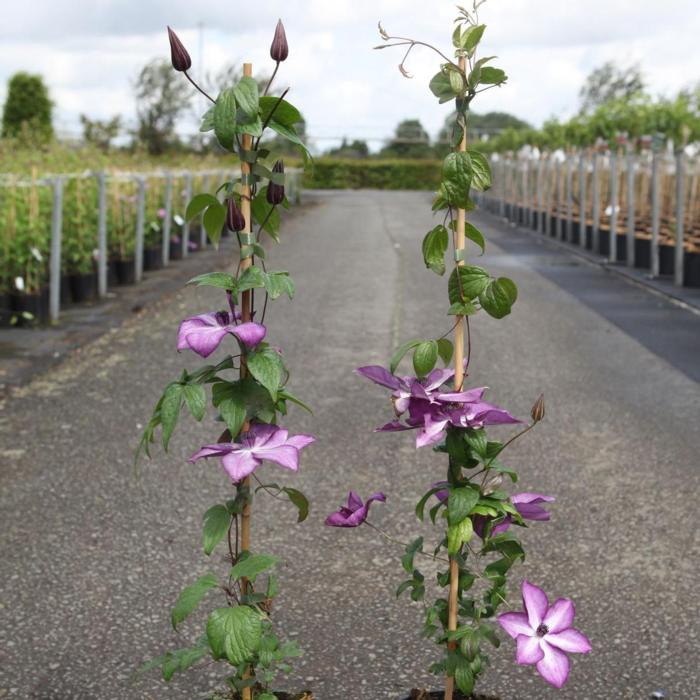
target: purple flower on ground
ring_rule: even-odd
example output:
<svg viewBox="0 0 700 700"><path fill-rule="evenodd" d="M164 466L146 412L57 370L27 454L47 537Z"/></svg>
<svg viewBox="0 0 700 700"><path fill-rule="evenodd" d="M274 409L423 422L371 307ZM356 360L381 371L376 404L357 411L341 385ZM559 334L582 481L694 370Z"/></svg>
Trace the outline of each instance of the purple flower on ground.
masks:
<svg viewBox="0 0 700 700"><path fill-rule="evenodd" d="M232 312L220 311L195 316L182 321L178 333L177 350L190 349L205 358L215 351L225 336L230 334L235 336L240 342L248 348L254 348L263 340L266 334L266 326L253 322L249 322L237 324Z"/></svg>
<svg viewBox="0 0 700 700"><path fill-rule="evenodd" d="M559 689L563 686L569 676L569 661L566 653L587 653L591 651L590 641L581 633L572 627L575 611L572 600L561 598L550 606L546 594L538 587L524 580L522 586L524 612L509 612L498 615L497 620L506 632L515 640L517 645L516 660L517 664L536 664L537 670L546 681Z"/></svg>
<svg viewBox="0 0 700 700"><path fill-rule="evenodd" d="M240 435L240 442L218 443L204 446L189 458L188 462L193 463L202 458L220 457L224 468L234 483L239 482L256 470L265 459L293 471L298 471L299 451L314 442L315 438L311 435L301 434L289 437L288 431L273 424L264 424L254 423L248 431Z"/></svg>
<svg viewBox="0 0 700 700"><path fill-rule="evenodd" d="M397 418L408 411L408 416L403 422L396 419L376 429L384 432L419 429L416 441L416 448L440 442L445 436L445 431L448 426L480 428L486 425L517 423L521 422L503 409L482 400L486 387L457 392L440 390L443 384L454 376L454 371L435 369L423 379L409 376L399 378L380 366L359 367L355 372L382 386L393 390L392 399Z"/></svg>
<svg viewBox="0 0 700 700"><path fill-rule="evenodd" d="M341 506L339 510L328 516L325 522L326 525L336 527L346 527L348 528L357 527L365 522L367 518L370 505L373 501L386 502L386 497L382 492L377 492L371 495L364 503L358 494L354 491L349 491L347 506Z"/></svg>

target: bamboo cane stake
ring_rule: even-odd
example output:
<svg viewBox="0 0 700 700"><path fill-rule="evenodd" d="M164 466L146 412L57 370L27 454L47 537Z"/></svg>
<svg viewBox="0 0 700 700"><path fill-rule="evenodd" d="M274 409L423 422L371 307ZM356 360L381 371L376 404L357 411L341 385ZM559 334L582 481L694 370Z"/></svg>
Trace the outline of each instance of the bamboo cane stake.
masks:
<svg viewBox="0 0 700 700"><path fill-rule="evenodd" d="M464 380L464 340L465 316L457 316L454 337L454 364L455 372L454 381L455 391L460 391ZM449 567L450 579L448 601L448 631L453 631L457 629L458 613L458 596L459 566L455 557L450 557L450 563ZM458 209L455 236L455 249L459 250L465 247L465 209ZM447 675L446 679L445 692L445 700L452 700L454 691L454 676ZM458 150L462 152L466 151L467 145L466 129L465 128ZM459 59L459 67L463 73L466 68L466 58L462 55ZM457 645L456 640L449 643L448 648L455 649ZM456 260L456 266L464 266L464 259Z"/></svg>

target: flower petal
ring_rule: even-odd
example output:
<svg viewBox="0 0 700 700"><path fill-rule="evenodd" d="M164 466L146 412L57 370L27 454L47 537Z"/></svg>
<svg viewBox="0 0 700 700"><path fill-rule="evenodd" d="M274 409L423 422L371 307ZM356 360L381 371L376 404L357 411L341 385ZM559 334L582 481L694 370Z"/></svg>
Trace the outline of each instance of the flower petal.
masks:
<svg viewBox="0 0 700 700"><path fill-rule="evenodd" d="M182 322L178 336L178 350L189 348L204 358L208 357L216 350L228 331L224 326L198 325L184 321Z"/></svg>
<svg viewBox="0 0 700 700"><path fill-rule="evenodd" d="M352 513L357 510L363 506L363 502L361 498L357 492L351 490L348 495L348 507Z"/></svg>
<svg viewBox="0 0 700 700"><path fill-rule="evenodd" d="M529 622L527 614L523 612L509 612L497 615L497 621L510 636L515 640L519 635L534 636L534 631Z"/></svg>
<svg viewBox="0 0 700 700"><path fill-rule="evenodd" d="M425 426L418 434L416 438L416 447L418 448L439 442L445 435L445 428L449 420L445 418L434 420L429 414L425 414Z"/></svg>
<svg viewBox="0 0 700 700"><path fill-rule="evenodd" d="M224 468L234 483L238 483L251 474L263 462L247 449L241 449L239 450L230 452L222 457L222 463Z"/></svg>
<svg viewBox="0 0 700 700"><path fill-rule="evenodd" d="M234 335L248 348L252 348L258 345L264 338L266 334L266 329L263 325L253 322L247 322L238 325L228 326L228 330Z"/></svg>
<svg viewBox="0 0 700 700"><path fill-rule="evenodd" d="M375 432L385 432L402 431L415 429L415 426L409 426L405 425L398 420L394 420L382 426L375 428Z"/></svg>
<svg viewBox="0 0 700 700"><path fill-rule="evenodd" d="M316 441L316 437L306 434L299 434L289 437L287 440L287 444L291 445L299 450L300 450Z"/></svg>
<svg viewBox="0 0 700 700"><path fill-rule="evenodd" d="M516 639L517 646L516 653L516 662L519 664L534 664L543 659L544 653L541 648L541 638L536 636L530 636L523 634L519 634Z"/></svg>
<svg viewBox="0 0 700 700"><path fill-rule="evenodd" d="M572 601L568 599L560 598L549 608L542 621L547 627L550 633L558 633L571 627L575 613L575 609Z"/></svg>
<svg viewBox="0 0 700 700"><path fill-rule="evenodd" d="M591 644L587 637L577 630L573 628L569 628L557 633L550 633L544 636L545 641L553 645L564 652L571 653L589 653L591 650Z"/></svg>
<svg viewBox="0 0 700 700"><path fill-rule="evenodd" d="M236 443L218 443L210 445L204 446L192 455L187 461L194 464L197 460L214 456L222 456L235 449L241 447Z"/></svg>
<svg viewBox="0 0 700 700"><path fill-rule="evenodd" d="M402 387L402 383L400 379L381 366L373 365L375 366L366 366L355 369L354 372L369 379L375 383L388 388L396 390L400 389Z"/></svg>
<svg viewBox="0 0 700 700"><path fill-rule="evenodd" d="M273 462L283 467L294 471L298 471L299 454L299 450L295 447L291 445L282 445L278 447L253 449L256 458Z"/></svg>
<svg viewBox="0 0 700 700"><path fill-rule="evenodd" d="M427 376L424 381L424 386L426 391L429 392L433 391L441 386L454 376L454 369L433 369Z"/></svg>
<svg viewBox="0 0 700 700"><path fill-rule="evenodd" d="M548 609L548 600L546 595L543 590L523 579L522 590L523 604L528 616L530 626L532 630L536 630L541 623Z"/></svg>
<svg viewBox="0 0 700 700"><path fill-rule="evenodd" d="M561 688L567 680L569 673L569 660L564 652L549 644L545 641L541 640L540 645L544 655L542 659L538 662L536 667L541 676L548 682L557 688Z"/></svg>
<svg viewBox="0 0 700 700"><path fill-rule="evenodd" d="M518 504L525 503L552 502L556 501L555 497L532 492L524 492L516 494L511 497L511 501Z"/></svg>

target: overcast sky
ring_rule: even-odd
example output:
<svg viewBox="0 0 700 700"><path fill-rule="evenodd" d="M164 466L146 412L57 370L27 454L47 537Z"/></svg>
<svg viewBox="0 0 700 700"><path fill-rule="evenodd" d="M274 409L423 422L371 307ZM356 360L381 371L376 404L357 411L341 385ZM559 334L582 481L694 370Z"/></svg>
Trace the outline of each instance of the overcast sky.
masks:
<svg viewBox="0 0 700 700"><path fill-rule="evenodd" d="M400 49L373 51L371 47L379 43L376 24L379 19L391 34L420 38L449 51L452 21L456 13L453 2L416 0L260 0L246 5L233 0L0 0L0 101L4 101L7 77L19 69L43 74L56 104L56 124L60 131L79 134L79 113L102 118L121 113L129 123L134 119L133 80L140 67L151 58L169 56L165 24L171 24L191 52L195 77L202 65L212 71L229 62L253 61L255 69L270 72L269 45L278 16L285 22L290 48L289 59L281 66L279 85L292 87L289 97L307 117L309 134L323 150L337 137L378 139L390 135L401 118L419 118L433 136L438 132L449 106L438 107L426 85L440 64L437 55L416 48L407 65L415 77L409 81L399 74ZM590 71L610 58L624 65L639 63L654 93L669 95L700 80L700 0L489 0L481 9L481 21L487 24L482 55L495 55L510 77L507 86L486 93L473 104L476 111L505 110L538 125L549 116L568 117L577 110L579 86ZM198 48L201 23L204 49L201 62Z"/></svg>

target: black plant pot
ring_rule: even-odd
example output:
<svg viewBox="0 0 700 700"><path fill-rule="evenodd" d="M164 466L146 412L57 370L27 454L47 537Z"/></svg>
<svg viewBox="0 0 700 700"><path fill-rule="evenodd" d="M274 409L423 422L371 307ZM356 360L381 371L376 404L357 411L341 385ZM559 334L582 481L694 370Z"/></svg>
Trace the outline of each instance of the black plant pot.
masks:
<svg viewBox="0 0 700 700"><path fill-rule="evenodd" d="M533 211L532 214L531 225L533 230L538 230L538 225L539 221L540 213L539 211Z"/></svg>
<svg viewBox="0 0 700 700"><path fill-rule="evenodd" d="M674 257L675 253L674 247L666 244L661 244L659 247L659 271L661 275L674 275L675 263Z"/></svg>
<svg viewBox="0 0 700 700"><path fill-rule="evenodd" d="M571 232L571 239L570 243L576 245L580 245L580 223L577 221L573 221Z"/></svg>
<svg viewBox="0 0 700 700"><path fill-rule="evenodd" d="M610 231L601 229L599 230L598 245L598 251L594 251L605 257L608 257L610 253Z"/></svg>
<svg viewBox="0 0 700 700"><path fill-rule="evenodd" d="M115 263L116 261L112 259L109 259L107 265L107 284L108 288L115 287L118 283L118 279L116 274Z"/></svg>
<svg viewBox="0 0 700 700"><path fill-rule="evenodd" d="M635 237L635 268L650 270L651 266L651 239Z"/></svg>
<svg viewBox="0 0 700 700"><path fill-rule="evenodd" d="M113 261L114 271L117 283L120 285L129 285L135 283L135 274L134 259L128 259L124 260L118 259Z"/></svg>
<svg viewBox="0 0 700 700"><path fill-rule="evenodd" d="M627 258L627 234L617 234L616 239L616 260L620 262L626 262Z"/></svg>
<svg viewBox="0 0 700 700"><path fill-rule="evenodd" d="M427 693L423 692L414 691L408 696L401 698L401 700L444 700L445 694L441 689L440 691L431 691ZM499 696L478 694L465 695L456 690L453 693L454 700L500 700Z"/></svg>
<svg viewBox="0 0 700 700"><path fill-rule="evenodd" d="M25 293L15 292L10 295L10 308L17 320L17 326L30 326L36 323L46 323L49 318L49 291L47 286L37 293ZM31 318L23 318L24 313L31 314Z"/></svg>
<svg viewBox="0 0 700 700"><path fill-rule="evenodd" d="M61 274L60 283L60 303L61 307L69 306L73 301L71 290L69 277L70 277L67 273Z"/></svg>
<svg viewBox="0 0 700 700"><path fill-rule="evenodd" d="M10 294L3 291L0 295L0 327L7 327L11 325L11 321L13 314L11 307L11 301Z"/></svg>
<svg viewBox="0 0 700 700"><path fill-rule="evenodd" d="M692 253L686 252L684 258L684 286L698 288L700 288L700 253Z"/></svg>
<svg viewBox="0 0 700 700"><path fill-rule="evenodd" d="M144 249L143 262L143 266L144 270L149 271L161 269L163 265L162 260L162 249L158 246L153 246Z"/></svg>
<svg viewBox="0 0 700 700"><path fill-rule="evenodd" d="M169 249L169 256L170 260L180 260L183 258L182 243L181 241L175 242L170 240Z"/></svg>
<svg viewBox="0 0 700 700"><path fill-rule="evenodd" d="M585 247L587 250L591 250L593 245L593 235L592 226L586 224L585 231Z"/></svg>
<svg viewBox="0 0 700 700"><path fill-rule="evenodd" d="M95 272L82 274L78 273L68 275L68 281L72 300L76 303L81 303L93 301L97 298L97 278Z"/></svg>

